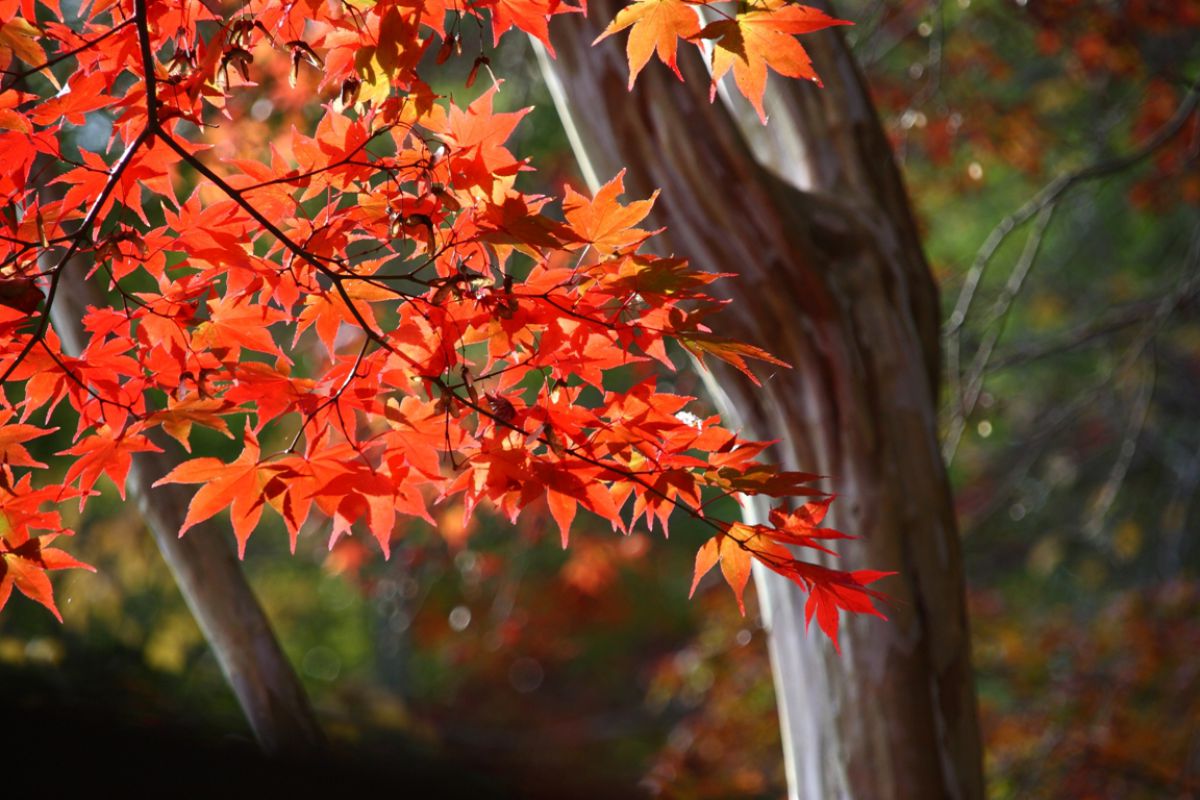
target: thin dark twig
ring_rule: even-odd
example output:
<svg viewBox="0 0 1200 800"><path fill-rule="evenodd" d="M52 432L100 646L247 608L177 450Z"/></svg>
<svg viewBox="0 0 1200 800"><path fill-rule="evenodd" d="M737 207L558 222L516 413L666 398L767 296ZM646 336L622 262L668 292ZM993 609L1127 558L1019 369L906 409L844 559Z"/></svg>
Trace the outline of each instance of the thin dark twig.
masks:
<svg viewBox="0 0 1200 800"><path fill-rule="evenodd" d="M1195 110L1200 99L1200 80L1193 83L1186 96L1170 119L1165 123L1140 146L1126 155L1096 163L1081 169L1058 176L1044 187L1022 206L999 222L987 237L973 260L945 329L948 378L951 384L951 395L957 398L961 396L961 334L984 273L995 254L1013 232L1047 208L1061 199L1063 195L1079 184L1118 173L1142 162L1180 133Z"/></svg>
<svg viewBox="0 0 1200 800"><path fill-rule="evenodd" d="M991 326L977 349L964 385L960 382L961 394L953 405L954 413L943 449L943 456L948 464L952 461L969 417L973 413L984 386L986 370L998 341L1004 330L1011 309L1037 259L1046 233L1058 204L1054 202L1045 206L1040 212L1026 240L1024 250L1014 266L1004 290L994 304L990 318L986 324Z"/></svg>
<svg viewBox="0 0 1200 800"><path fill-rule="evenodd" d="M138 32L139 50L143 68L149 126L151 132L157 134L160 129L158 114L157 87L157 79L150 41L146 0L134 0L134 18Z"/></svg>
<svg viewBox="0 0 1200 800"><path fill-rule="evenodd" d="M371 343L417 366L416 361L393 347L382 333L375 330L362 315L343 284L350 276L336 271L321 259L297 243L246 199L244 191L234 187L199 159L189 152L164 129L158 116L154 63L149 34L145 0L135 0L135 16L145 77L148 108L148 132L175 152L186 163L211 182L296 257L306 262L331 281L332 285L367 338L350 374L352 378ZM554 450L562 451L583 462L637 484L651 495L662 499L724 535L730 535L740 548L772 566L783 570L787 565L770 555L751 548L748 543L730 534L730 525L706 517L701 510L691 508L678 497L673 498L640 475L551 440L544 432L532 434L469 398L457 394L441 376L424 376L426 380L441 390L445 396L459 403L499 426L540 442Z"/></svg>
<svg viewBox="0 0 1200 800"><path fill-rule="evenodd" d="M1146 369L1148 373L1141 383L1133 400L1117 456L1110 469L1109 474L1082 527L1084 537L1094 544L1108 548L1112 543L1102 539L1104 523L1123 486L1134 457L1147 420L1157 381L1157 365L1152 353Z"/></svg>
<svg viewBox="0 0 1200 800"><path fill-rule="evenodd" d="M229 184L209 167L187 151L171 136L160 128L156 132L157 137L178 154L182 160L204 176L259 223L261 227L273 236L295 255L331 279L333 287L365 334L381 347L391 353L404 357L364 317L339 279L340 275L307 250L298 244L243 197L241 192Z"/></svg>
<svg viewBox="0 0 1200 800"><path fill-rule="evenodd" d="M354 378L358 377L358 370L369 348L371 341L368 337L364 337L363 343L350 370L349 370L345 379L337 390L318 405L313 411L306 415L289 446L283 453L293 453L300 439L308 425L313 421L318 413L331 404L337 403L348 388Z"/></svg>
<svg viewBox="0 0 1200 800"><path fill-rule="evenodd" d="M29 354L38 341L43 338L49 325L50 313L65 266L74 254L78 252L86 236L90 239L90 232L104 206L119 182L122 175L132 160L133 156L148 139L149 135L146 129L138 134L115 164L104 186L85 216L80 226L74 234L70 245L52 269L49 288L46 298L45 309L34 332L14 360L0 376L0 386L4 383Z"/></svg>
<svg viewBox="0 0 1200 800"><path fill-rule="evenodd" d="M750 546L746 540L739 539L731 534L732 525L707 517L701 509L691 507L678 497L672 497L642 476L640 472L629 470L588 455L573 447L555 441L542 432L532 434L520 426L487 409L480 403L456 393L440 377L430 379L444 394L497 425L518 434L527 439L531 438L555 450L560 450L585 463L596 467L639 485L649 494L664 500L674 508L682 511L719 534L727 536L737 544L739 548L765 563L772 564L781 569L786 569L787 565L767 553L756 550Z"/></svg>
<svg viewBox="0 0 1200 800"><path fill-rule="evenodd" d="M111 28L107 32L72 49L56 55L40 65L30 67L20 72L11 73L11 79L0 88L0 93L6 92L13 88L23 80L35 74L102 42L134 22L134 18L129 18Z"/></svg>
<svg viewBox="0 0 1200 800"><path fill-rule="evenodd" d="M1156 315L1161 305L1161 296L1118 308L1074 328L1046 343L1018 347L1001 357L994 358L988 369L990 374L1049 357L1059 355L1077 349L1146 321ZM1169 313L1174 312L1200 298L1200 286L1192 286L1177 297Z"/></svg>

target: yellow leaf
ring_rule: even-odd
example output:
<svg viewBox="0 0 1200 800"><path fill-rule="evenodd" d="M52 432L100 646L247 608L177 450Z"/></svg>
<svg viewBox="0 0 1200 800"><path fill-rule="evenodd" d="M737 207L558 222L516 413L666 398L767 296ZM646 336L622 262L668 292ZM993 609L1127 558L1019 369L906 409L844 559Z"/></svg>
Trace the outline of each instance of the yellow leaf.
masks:
<svg viewBox="0 0 1200 800"><path fill-rule="evenodd" d="M40 31L23 18L18 17L12 19L0 26L0 48L5 48L9 50L29 66L38 66L46 61L45 52L37 41L41 36Z"/></svg>

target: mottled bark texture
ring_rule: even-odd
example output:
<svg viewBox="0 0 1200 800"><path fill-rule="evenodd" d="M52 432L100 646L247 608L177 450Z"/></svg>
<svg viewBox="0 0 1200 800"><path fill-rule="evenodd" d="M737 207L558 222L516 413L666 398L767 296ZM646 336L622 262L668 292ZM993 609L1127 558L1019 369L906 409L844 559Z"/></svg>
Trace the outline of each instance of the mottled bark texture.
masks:
<svg viewBox="0 0 1200 800"><path fill-rule="evenodd" d="M187 456L175 441L155 430L150 437L164 453L134 453L127 485L128 493L137 502L146 523L234 693L260 745L267 754L294 757L319 748L325 741L301 682L284 653L263 610L246 579L232 545L232 536L228 526L214 519L191 528L182 539L179 535L194 488L174 483L151 489L153 484ZM86 265L78 258L68 264L52 309L52 321L66 351L78 355L85 341L81 321L87 306L104 306L108 301L95 281L103 279L103 272L85 282Z"/></svg>
<svg viewBox="0 0 1200 800"><path fill-rule="evenodd" d="M867 617L845 621L840 658L821 637L804 633L804 593L773 573L757 575L760 602L767 617L792 798L880 800L983 797L983 780L959 541L935 421L939 365L939 307L936 287L924 258L905 191L859 71L839 34L829 33L804 37L826 88L773 77L767 129L708 99L708 74L697 52L680 52L685 84L653 63L629 93L623 48L613 40L591 48L603 22L616 15L621 0L590 0L588 17L555 20L558 59L543 65L589 180L604 180L627 166L626 187L635 198L663 189L654 214L674 252L714 271L738 273L717 288L733 301L720 320L720 332L760 345L795 366L791 370L766 370L761 391L726 369L716 373L719 398L752 436L782 440L771 452L784 466L832 475L829 487L839 493L831 523L863 538L842 548L842 566L899 571L879 586L893 598L889 623Z"/></svg>

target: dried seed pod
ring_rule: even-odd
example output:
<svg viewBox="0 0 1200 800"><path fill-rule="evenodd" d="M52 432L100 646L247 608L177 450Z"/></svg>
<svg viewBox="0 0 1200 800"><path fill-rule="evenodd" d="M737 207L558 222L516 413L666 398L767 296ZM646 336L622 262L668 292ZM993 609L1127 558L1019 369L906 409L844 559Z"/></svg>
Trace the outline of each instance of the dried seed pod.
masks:
<svg viewBox="0 0 1200 800"><path fill-rule="evenodd" d="M509 400L498 394L489 392L485 395L493 417L500 422L505 423L510 423L516 416L516 408Z"/></svg>
<svg viewBox="0 0 1200 800"><path fill-rule="evenodd" d="M220 71L218 85L223 91L229 87L229 67L233 66L238 72L244 81L250 82L249 66L253 61L253 56L249 51L239 47L235 47L228 50L223 54L220 64Z"/></svg>
<svg viewBox="0 0 1200 800"><path fill-rule="evenodd" d="M476 58L466 80L465 85L467 88L471 88L477 79L479 68L490 65L490 60L485 56L482 55Z"/></svg>
<svg viewBox="0 0 1200 800"><path fill-rule="evenodd" d="M435 59L437 64L443 64L454 54L457 48L458 37L454 33L450 33L444 40L438 51Z"/></svg>
<svg viewBox="0 0 1200 800"><path fill-rule="evenodd" d="M305 62L320 70L323 66L323 60L304 40L293 40L285 43L285 47L289 48L291 60L291 70L289 76L289 83L294 88L298 79L300 63Z"/></svg>
<svg viewBox="0 0 1200 800"><path fill-rule="evenodd" d="M339 97L339 101L342 108L346 108L353 105L357 102L361 89L361 82L356 76L350 76L343 81Z"/></svg>
<svg viewBox="0 0 1200 800"><path fill-rule="evenodd" d="M249 37L251 32L255 26L255 21L248 17L242 17L231 23L229 30L229 41L235 45L240 46L249 44Z"/></svg>

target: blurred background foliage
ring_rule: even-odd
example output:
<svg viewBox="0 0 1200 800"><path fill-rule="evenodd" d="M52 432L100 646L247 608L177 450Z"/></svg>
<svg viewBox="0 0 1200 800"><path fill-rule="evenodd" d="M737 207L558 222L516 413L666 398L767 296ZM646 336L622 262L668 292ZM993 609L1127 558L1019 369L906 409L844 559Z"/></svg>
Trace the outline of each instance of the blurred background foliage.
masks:
<svg viewBox="0 0 1200 800"><path fill-rule="evenodd" d="M1200 4L1167 0L849 0L839 3L909 185L944 299L948 364L943 423L965 545L978 676L992 797L1185 797L1200 792L1200 513L1195 498L1200 472L1200 129L1195 112L1179 114L1200 75ZM449 506L436 529L419 522L397 532L390 562L366 536L345 539L329 552L321 526L314 523L290 558L282 528L254 536L244 564L333 739L346 748L384 760L399 741L450 755L533 797L781 797L784 787L770 670L757 612L740 617L732 600L710 580L688 601L692 557L702 534L681 524L669 542L643 532L624 538L584 518L565 552L545 513L525 515L517 529L482 515L464 526L461 509ZM28 602L14 601L0 618L0 676L18 710L72 709L146 730L187 730L197 737L249 739L249 731L138 516L111 493L89 506L72 550L99 571L56 577L64 625ZM512 147L539 167L521 177L527 188L551 192L582 183L528 48L515 41L491 56L503 109L535 106ZM282 71L242 98L254 122L217 146L227 155L265 143L282 124L303 123L315 77L288 93ZM486 76L464 95L465 62L436 89L462 103L490 84ZM78 147L104 142L109 123L98 113L78 130ZM233 457L229 442L204 430L194 442L197 452ZM42 457L69 446L69 419L55 438L41 441ZM678 392L699 394L696 377L685 370L669 378ZM1000 239L996 227L1025 212L1025 220Z"/></svg>

